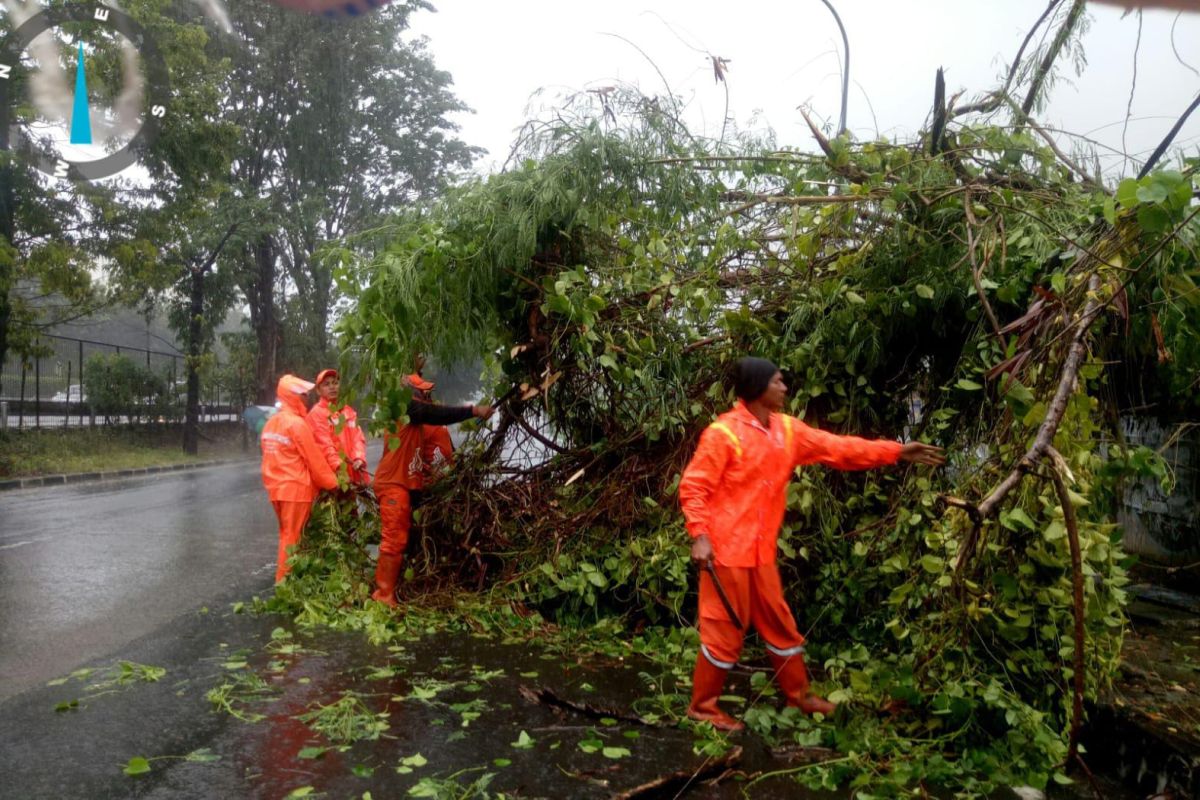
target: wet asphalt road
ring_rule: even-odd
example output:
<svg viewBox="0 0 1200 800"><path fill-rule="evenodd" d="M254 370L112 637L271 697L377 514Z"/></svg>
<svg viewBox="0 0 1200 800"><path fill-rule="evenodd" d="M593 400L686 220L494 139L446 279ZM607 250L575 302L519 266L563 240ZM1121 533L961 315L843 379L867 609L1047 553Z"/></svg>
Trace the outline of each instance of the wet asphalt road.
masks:
<svg viewBox="0 0 1200 800"><path fill-rule="evenodd" d="M271 587L277 538L274 517L259 479L258 461L133 479L0 492L0 701L122 648L221 597L237 595L244 599Z"/></svg>

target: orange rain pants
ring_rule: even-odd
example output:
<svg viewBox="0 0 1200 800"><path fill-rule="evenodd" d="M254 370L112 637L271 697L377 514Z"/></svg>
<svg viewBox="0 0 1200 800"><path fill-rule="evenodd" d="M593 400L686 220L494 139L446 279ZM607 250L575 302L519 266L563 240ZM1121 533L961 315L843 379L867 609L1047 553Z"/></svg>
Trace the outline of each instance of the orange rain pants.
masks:
<svg viewBox="0 0 1200 800"><path fill-rule="evenodd" d="M803 652L805 639L798 630L793 615L785 601L777 564L773 561L749 568L715 566L715 570L730 603L742 623L757 630L767 649L776 655L786 657ZM710 575L705 569L700 575L699 606L701 650L710 662L723 669L731 669L738 662L746 631L739 629L731 619L719 597Z"/></svg>
<svg viewBox="0 0 1200 800"><path fill-rule="evenodd" d="M302 502L279 500L273 500L272 504L279 522L279 542L275 583L280 583L289 572L288 559L288 550L299 544L303 530L311 514L312 508L312 501Z"/></svg>
<svg viewBox="0 0 1200 800"><path fill-rule="evenodd" d="M381 524L381 540L379 551L381 555L403 556L408 542L412 519L411 497L408 489L394 484L382 486L376 484L376 495L379 503Z"/></svg>

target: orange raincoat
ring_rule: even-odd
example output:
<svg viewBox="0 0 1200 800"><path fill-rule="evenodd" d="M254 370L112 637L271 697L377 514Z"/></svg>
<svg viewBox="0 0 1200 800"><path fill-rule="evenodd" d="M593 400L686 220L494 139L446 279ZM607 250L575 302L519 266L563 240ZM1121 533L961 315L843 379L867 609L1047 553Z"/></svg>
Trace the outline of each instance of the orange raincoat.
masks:
<svg viewBox="0 0 1200 800"><path fill-rule="evenodd" d="M819 464L842 470L859 470L896 463L902 447L898 442L836 435L813 428L785 414L771 414L767 428L740 402L703 431L698 447L681 478L679 494L688 532L693 539L706 534L711 544L717 574L741 622L756 627L770 651L784 658L803 651L804 638L799 632L784 598L776 564L777 538L786 507L786 487L797 466ZM745 633L730 620L707 572L701 574L699 610L702 653L716 666L727 669L737 662Z"/></svg>
<svg viewBox="0 0 1200 800"><path fill-rule="evenodd" d="M313 384L286 374L278 383L277 398L282 408L266 422L260 438L262 454L262 478L280 524L276 582L280 582L287 573L287 550L299 542L318 489L336 489L339 481L315 441L311 428L305 418L303 395Z"/></svg>
<svg viewBox="0 0 1200 800"><path fill-rule="evenodd" d="M323 453L326 461L334 472L338 471L344 458L347 464L348 475L350 482L366 484L369 480L369 474L365 471L359 472L349 465L356 460L366 461L366 441L362 429L358 426L356 410L347 405L336 411L332 410L327 399L321 398L307 414L307 420L312 429L316 443ZM340 424L341 430L336 430Z"/></svg>
<svg viewBox="0 0 1200 800"><path fill-rule="evenodd" d="M377 467L374 482L375 492L380 504L381 530L380 553L401 557L407 544L411 520L411 492L424 489L428 469L423 454L425 450L425 431L429 429L430 423L442 425L463 421L473 416L471 407L445 407L413 399L408 408L409 423L398 423L393 431L386 434L383 455Z"/></svg>

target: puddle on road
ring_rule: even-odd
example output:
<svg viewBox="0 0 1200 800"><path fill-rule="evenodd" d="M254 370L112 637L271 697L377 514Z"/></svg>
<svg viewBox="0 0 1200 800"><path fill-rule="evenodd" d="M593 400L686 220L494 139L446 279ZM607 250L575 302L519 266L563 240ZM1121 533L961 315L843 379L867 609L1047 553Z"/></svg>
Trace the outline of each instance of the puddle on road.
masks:
<svg viewBox="0 0 1200 800"><path fill-rule="evenodd" d="M696 755L694 732L656 719L655 699L664 688L652 665L606 659L570 660L533 646L504 644L490 638L441 633L384 647L370 646L360 635L326 632L293 634L277 629L275 639L263 651L215 655L231 673L225 684L240 687L224 694L232 709L253 722L231 718L210 748L222 758L218 764L181 763L159 776L164 781L143 797L177 797L185 785L256 798L282 798L290 795L339 798L436 797L608 798L677 773L724 779L719 786L680 779L642 797L740 797L746 775L789 768L787 761L775 758L757 736L741 734L731 743L742 748L735 772L727 773L722 756ZM815 797L787 778L772 778L754 785L752 797ZM376 736L344 744L341 737Z"/></svg>

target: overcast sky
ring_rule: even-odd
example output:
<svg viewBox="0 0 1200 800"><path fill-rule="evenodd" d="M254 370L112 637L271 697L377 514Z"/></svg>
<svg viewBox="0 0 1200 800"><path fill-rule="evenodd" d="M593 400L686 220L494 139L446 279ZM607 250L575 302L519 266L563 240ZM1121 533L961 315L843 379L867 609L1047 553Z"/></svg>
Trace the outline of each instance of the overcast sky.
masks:
<svg viewBox="0 0 1200 800"><path fill-rule="evenodd" d="M713 2L709 0L609 0L605 4L562 0L436 0L437 13L421 12L413 16L413 34L426 36L438 65L452 74L458 96L476 111L458 118L464 139L490 151L478 166L486 172L504 161L519 125L538 107L552 106L560 95L622 82L652 95L666 92L654 64L675 93L686 99L689 124L715 137L720 131L726 94L714 80L709 54L729 59L730 117L743 129L773 128L780 145L810 150L812 143L796 106L806 102L822 117L836 123L840 98L841 41L834 20L820 0ZM948 95L965 88L964 99L994 86L1028 30L1044 10L1046 0L834 0L850 38L851 73L848 124L856 138L903 137L920 128L931 108L935 69L945 68ZM1083 42L1089 64L1078 79L1069 68L1040 118L1044 124L1085 134L1120 152L1132 78L1139 17L1114 7L1091 4L1091 27ZM1177 59L1172 46L1189 65L1200 71L1200 14L1144 12L1131 120L1125 137L1129 152L1146 157L1200 89L1200 76ZM1191 156L1200 148L1200 115L1197 111L1177 139ZM1106 174L1132 170L1120 156L1102 152Z"/></svg>

